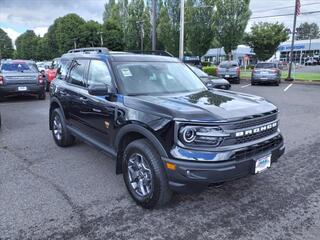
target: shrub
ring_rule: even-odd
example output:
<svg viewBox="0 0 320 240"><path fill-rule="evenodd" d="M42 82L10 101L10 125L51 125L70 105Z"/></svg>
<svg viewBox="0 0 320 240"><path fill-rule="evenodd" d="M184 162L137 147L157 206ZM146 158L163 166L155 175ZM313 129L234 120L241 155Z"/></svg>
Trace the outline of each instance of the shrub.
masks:
<svg viewBox="0 0 320 240"><path fill-rule="evenodd" d="M205 66L207 67L203 67L202 70L208 74L211 75L215 76L216 75L217 67L213 66Z"/></svg>
<svg viewBox="0 0 320 240"><path fill-rule="evenodd" d="M211 63L207 61L206 61L200 63L203 65L201 66L206 67L211 65Z"/></svg>

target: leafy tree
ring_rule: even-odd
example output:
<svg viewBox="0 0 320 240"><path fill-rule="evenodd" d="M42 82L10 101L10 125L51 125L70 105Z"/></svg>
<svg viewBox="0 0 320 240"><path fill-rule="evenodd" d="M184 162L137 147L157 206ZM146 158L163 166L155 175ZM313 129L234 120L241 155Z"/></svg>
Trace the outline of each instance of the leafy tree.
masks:
<svg viewBox="0 0 320 240"><path fill-rule="evenodd" d="M119 23L111 19L105 22L102 27L103 36L104 46L106 46L108 49L116 51L119 51L124 49L123 34L123 33L120 27Z"/></svg>
<svg viewBox="0 0 320 240"><path fill-rule="evenodd" d="M132 0L129 5L128 8L128 22L126 36L126 49L133 50L141 49L141 35L144 34L146 21L145 23L145 19L144 12L145 7L144 2L143 0Z"/></svg>
<svg viewBox="0 0 320 240"><path fill-rule="evenodd" d="M251 27L251 32L246 35L244 39L247 44L252 47L257 56L258 60L266 60L270 58L276 51L280 43L285 41L289 39L288 33L287 33L283 24L262 22L261 23L255 24Z"/></svg>
<svg viewBox="0 0 320 240"><path fill-rule="evenodd" d="M224 50L231 58L231 51L237 48L237 46L241 43L244 33L246 27L251 14L249 7L250 0L217 0L217 5L216 3L217 10L214 17L214 23L212 27L216 35L218 40L224 48Z"/></svg>
<svg viewBox="0 0 320 240"><path fill-rule="evenodd" d="M40 61L47 60L51 59L51 55L49 50L48 52L48 39L45 35L44 37L38 37L37 42L36 55L36 59Z"/></svg>
<svg viewBox="0 0 320 240"><path fill-rule="evenodd" d="M159 41L159 42L163 47L163 49L171 53L176 56L178 55L179 47L179 31L180 27L179 20L179 1L173 0L167 0L167 1L164 5L160 10L159 21L157 28L157 34Z"/></svg>
<svg viewBox="0 0 320 240"><path fill-rule="evenodd" d="M55 39L58 50L58 52L60 55L68 51L69 50L74 48L74 42L78 43L80 39L79 33L80 33L82 25L86 22L80 17L76 14L68 14L63 17L62 17L55 22L56 26L54 26Z"/></svg>
<svg viewBox="0 0 320 240"><path fill-rule="evenodd" d="M16 56L17 58L26 59L37 59L37 53L38 43L39 37L31 30L27 30L26 32L22 34L17 38L15 42L16 48L17 49Z"/></svg>
<svg viewBox="0 0 320 240"><path fill-rule="evenodd" d="M319 27L316 23L312 23L304 22L303 24L302 22L298 28L296 28L297 32L297 40L302 40L309 39L311 36L311 39L315 39L320 37L319 31Z"/></svg>
<svg viewBox="0 0 320 240"><path fill-rule="evenodd" d="M14 49L13 48L12 41L5 31L0 28L0 59L3 58L12 58L13 56Z"/></svg>
<svg viewBox="0 0 320 240"><path fill-rule="evenodd" d="M78 47L96 47L101 45L99 32L101 31L101 26L98 22L91 20L87 22L81 25L80 24L79 30L80 30L79 34Z"/></svg>
<svg viewBox="0 0 320 240"><path fill-rule="evenodd" d="M186 6L185 17L186 24L185 25L186 50L194 55L198 55L199 56L204 54L209 48L212 40L214 36L211 27L213 23L213 19L214 9L213 11L214 4L214 0L187 0Z"/></svg>

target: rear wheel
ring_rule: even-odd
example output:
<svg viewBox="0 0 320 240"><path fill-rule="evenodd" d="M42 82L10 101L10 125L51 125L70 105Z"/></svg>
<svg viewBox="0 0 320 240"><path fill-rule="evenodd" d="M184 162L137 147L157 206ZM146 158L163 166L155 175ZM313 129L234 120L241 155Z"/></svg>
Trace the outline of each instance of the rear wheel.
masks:
<svg viewBox="0 0 320 240"><path fill-rule="evenodd" d="M39 94L38 97L39 100L45 100L46 98L46 94L47 93L43 92Z"/></svg>
<svg viewBox="0 0 320 240"><path fill-rule="evenodd" d="M239 77L235 79L235 82L236 84L240 84L240 77Z"/></svg>
<svg viewBox="0 0 320 240"><path fill-rule="evenodd" d="M55 108L57 109L54 109L50 117L50 123L52 127L52 134L55 141L58 146L62 147L66 147L71 145L74 143L75 139L69 132L66 126L65 120L61 111L59 108Z"/></svg>
<svg viewBox="0 0 320 240"><path fill-rule="evenodd" d="M125 150L122 164L123 176L126 186L130 194L137 204L145 208L155 208L166 204L171 198L172 193L168 186L168 182L162 161L159 155L152 145L145 139L140 139L132 142L127 146Z"/></svg>

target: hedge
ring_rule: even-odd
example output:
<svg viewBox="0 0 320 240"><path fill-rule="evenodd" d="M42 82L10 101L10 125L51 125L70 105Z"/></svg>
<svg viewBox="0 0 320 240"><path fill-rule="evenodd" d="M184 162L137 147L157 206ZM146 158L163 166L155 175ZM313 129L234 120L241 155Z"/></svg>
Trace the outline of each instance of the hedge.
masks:
<svg viewBox="0 0 320 240"><path fill-rule="evenodd" d="M215 76L216 75L217 67L215 66L205 66L207 67L203 67L202 70L208 74L211 75Z"/></svg>

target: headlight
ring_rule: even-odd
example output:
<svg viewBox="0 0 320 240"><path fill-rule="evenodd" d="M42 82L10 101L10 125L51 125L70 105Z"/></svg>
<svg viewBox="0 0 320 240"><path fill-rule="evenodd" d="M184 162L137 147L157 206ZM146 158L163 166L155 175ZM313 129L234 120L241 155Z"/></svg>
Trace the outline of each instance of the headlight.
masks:
<svg viewBox="0 0 320 240"><path fill-rule="evenodd" d="M188 145L202 145L217 146L220 144L224 137L229 136L229 134L225 133L221 128L217 127L192 126L184 126L179 129L179 139L183 144Z"/></svg>

